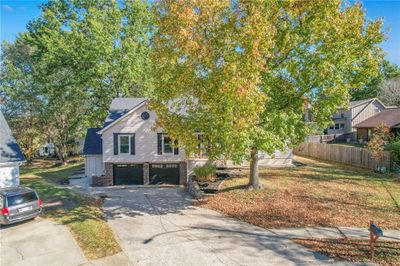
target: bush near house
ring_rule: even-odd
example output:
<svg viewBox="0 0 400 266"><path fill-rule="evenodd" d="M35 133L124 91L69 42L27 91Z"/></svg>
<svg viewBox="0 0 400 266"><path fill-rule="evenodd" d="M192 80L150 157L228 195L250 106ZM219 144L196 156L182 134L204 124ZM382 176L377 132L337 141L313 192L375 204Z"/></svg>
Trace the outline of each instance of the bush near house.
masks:
<svg viewBox="0 0 400 266"><path fill-rule="evenodd" d="M194 171L196 177L196 181L214 181L216 178L216 167L211 161L207 161L207 163L206 164L202 166L198 166L194 167L193 171Z"/></svg>
<svg viewBox="0 0 400 266"><path fill-rule="evenodd" d="M397 137L397 138L393 140L389 143L388 147L389 153L390 151L391 158L395 165L395 171L396 171L400 172L400 137Z"/></svg>

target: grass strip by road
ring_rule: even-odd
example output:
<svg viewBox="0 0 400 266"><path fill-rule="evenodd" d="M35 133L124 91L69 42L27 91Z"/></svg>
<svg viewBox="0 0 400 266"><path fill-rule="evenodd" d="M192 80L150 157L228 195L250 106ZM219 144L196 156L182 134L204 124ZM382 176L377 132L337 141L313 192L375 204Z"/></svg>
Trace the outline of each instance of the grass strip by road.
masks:
<svg viewBox="0 0 400 266"><path fill-rule="evenodd" d="M293 239L293 241L315 251L325 255L337 261L364 262L372 262L381 265L389 266L400 265L400 242L382 241L377 241L375 245L375 255L373 260L371 260L370 253L369 240L340 239Z"/></svg>
<svg viewBox="0 0 400 266"><path fill-rule="evenodd" d="M112 231L103 217L103 213L99 205L66 188L60 186L53 182L58 182L71 174L82 166L81 164L74 164L69 166L53 167L40 169L36 168L32 171L23 168L21 179L21 185L29 187L36 190L43 201L45 205L43 217L50 219L67 226L83 251L86 257L90 260L113 255L121 251L119 246Z"/></svg>

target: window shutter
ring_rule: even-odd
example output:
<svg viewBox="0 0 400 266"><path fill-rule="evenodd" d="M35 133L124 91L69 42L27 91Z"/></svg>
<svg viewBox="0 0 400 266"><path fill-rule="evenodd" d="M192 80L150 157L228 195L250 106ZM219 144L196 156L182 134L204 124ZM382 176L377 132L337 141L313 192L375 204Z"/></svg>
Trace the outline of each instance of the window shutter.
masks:
<svg viewBox="0 0 400 266"><path fill-rule="evenodd" d="M179 149L177 145L178 145L178 141L176 139L174 145L175 145L174 149L174 153L175 155L179 154Z"/></svg>
<svg viewBox="0 0 400 266"><path fill-rule="evenodd" d="M118 133L115 133L113 134L114 138L114 155L118 155Z"/></svg>
<svg viewBox="0 0 400 266"><path fill-rule="evenodd" d="M158 147L158 155L162 155L162 133L157 133Z"/></svg>
<svg viewBox="0 0 400 266"><path fill-rule="evenodd" d="M131 155L135 155L135 134L131 134Z"/></svg>

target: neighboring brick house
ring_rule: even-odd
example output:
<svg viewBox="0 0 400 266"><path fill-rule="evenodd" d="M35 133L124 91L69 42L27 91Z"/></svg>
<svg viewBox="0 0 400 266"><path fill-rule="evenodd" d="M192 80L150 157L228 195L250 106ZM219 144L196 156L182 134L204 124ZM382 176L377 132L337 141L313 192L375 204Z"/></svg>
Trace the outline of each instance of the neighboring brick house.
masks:
<svg viewBox="0 0 400 266"><path fill-rule="evenodd" d="M333 121L331 125L327 129L327 134L347 134L351 133L356 132L355 125L374 115L383 111L387 108L385 106L378 98L373 98L369 99L349 102L349 108L338 108L338 112L333 115Z"/></svg>
<svg viewBox="0 0 400 266"><path fill-rule="evenodd" d="M8 125L1 111L0 112L0 187L7 187L19 185L19 166L26 161L15 139L12 135L11 130Z"/></svg>
<svg viewBox="0 0 400 266"><path fill-rule="evenodd" d="M187 177L192 171L194 166L204 164L208 159L186 156L184 149L173 147L171 141L161 128L154 131L153 127L156 120L156 114L148 108L146 98L117 98L112 101L108 116L102 128L88 128L84 146L85 168L85 175L93 178L93 185L160 184L164 183L186 185ZM291 164L292 152L277 152L273 158L261 152L260 165L282 165ZM227 162L227 166L232 166L232 162Z"/></svg>

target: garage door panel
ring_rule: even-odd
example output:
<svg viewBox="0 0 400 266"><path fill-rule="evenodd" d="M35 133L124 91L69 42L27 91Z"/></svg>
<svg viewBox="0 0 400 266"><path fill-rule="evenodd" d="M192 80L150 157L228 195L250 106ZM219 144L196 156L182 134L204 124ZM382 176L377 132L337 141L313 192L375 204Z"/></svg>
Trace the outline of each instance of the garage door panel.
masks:
<svg viewBox="0 0 400 266"><path fill-rule="evenodd" d="M114 185L143 185L143 165L141 164L116 164L113 169L114 173Z"/></svg>
<svg viewBox="0 0 400 266"><path fill-rule="evenodd" d="M171 163L172 164L151 164L150 167L149 179L149 183L154 185L157 184L179 184L179 164L175 164Z"/></svg>

